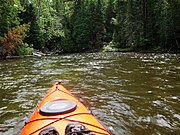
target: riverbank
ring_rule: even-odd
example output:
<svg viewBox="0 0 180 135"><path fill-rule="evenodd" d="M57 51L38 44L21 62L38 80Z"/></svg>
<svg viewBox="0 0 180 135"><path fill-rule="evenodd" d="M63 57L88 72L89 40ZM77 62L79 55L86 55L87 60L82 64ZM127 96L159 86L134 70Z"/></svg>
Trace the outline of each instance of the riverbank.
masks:
<svg viewBox="0 0 180 135"><path fill-rule="evenodd" d="M176 54L180 53L180 48L176 47L178 48L165 48L157 47L151 48L143 47L135 48L137 47L132 48L134 47L126 48L117 48L111 45L107 45L103 47L102 51L105 52L130 52L145 53L178 53Z"/></svg>
<svg viewBox="0 0 180 135"><path fill-rule="evenodd" d="M169 49L155 48L151 49L137 48L136 49L132 48L127 48L121 49L123 48L117 48L109 46L107 46L103 47L101 50L95 49L90 50L83 52L80 53L87 53L104 52L120 52L125 53L129 52L142 53L161 53L159 54L166 53L178 54L180 53L180 49ZM35 57L50 56L64 54L67 54L62 51L57 53L55 52L46 52L36 51L31 55L26 55L16 56L18 55L12 56L0 57L0 59L15 59L20 58ZM71 52L70 54L72 54Z"/></svg>
<svg viewBox="0 0 180 135"><path fill-rule="evenodd" d="M21 58L34 57L38 57L47 56L58 55L56 53L52 52L48 52L44 53L40 51L36 51L31 54L33 55L18 55L20 56L16 55L12 56L0 57L0 59L14 59Z"/></svg>

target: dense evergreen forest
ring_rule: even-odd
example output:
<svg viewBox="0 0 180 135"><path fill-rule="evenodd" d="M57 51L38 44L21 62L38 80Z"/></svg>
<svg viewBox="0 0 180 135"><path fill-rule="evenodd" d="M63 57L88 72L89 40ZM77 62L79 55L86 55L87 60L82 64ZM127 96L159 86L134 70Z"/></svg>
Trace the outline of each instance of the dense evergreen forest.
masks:
<svg viewBox="0 0 180 135"><path fill-rule="evenodd" d="M150 50L154 51L158 50L165 51L169 51L180 50L180 0L0 0L0 56L5 57L11 55L24 55L31 54L35 49L44 52L67 53L79 52L96 51L109 48L121 51L133 51Z"/></svg>

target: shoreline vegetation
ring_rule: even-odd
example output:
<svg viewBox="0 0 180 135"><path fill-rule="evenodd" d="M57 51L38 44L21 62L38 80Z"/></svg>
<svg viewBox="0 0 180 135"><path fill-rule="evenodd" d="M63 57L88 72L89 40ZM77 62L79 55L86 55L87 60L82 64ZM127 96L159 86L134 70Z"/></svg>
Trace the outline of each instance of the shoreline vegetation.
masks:
<svg viewBox="0 0 180 135"><path fill-rule="evenodd" d="M136 53L160 53L158 54L167 53L176 54L180 54L180 50L170 51L168 49L164 50L161 49L157 50L158 49L154 50L134 50L130 48L122 49L117 48L113 48L105 46L103 49L104 50L90 50L86 52L80 52L83 53L89 53L104 52L116 52L127 53L131 52ZM68 54L66 53L47 52L45 53L39 51L36 51L34 52L30 55L17 55L7 56L4 58L0 58L0 60L7 59L16 59L21 58L34 57L36 58L46 56L57 56L63 54ZM74 54L72 53L67 53L70 54Z"/></svg>
<svg viewBox="0 0 180 135"><path fill-rule="evenodd" d="M9 1L3 0L0 5L0 11L2 11L0 17L0 59L15 57L33 56L36 57L47 55L53 55L65 53L106 52L142 52L147 53L151 52L162 53L180 53L180 14L176 14L180 12L180 0L161 0L157 1L137 0L133 1L119 0L69 0L65 1L61 0L34 0L30 2L29 0L13 1Z"/></svg>
<svg viewBox="0 0 180 135"><path fill-rule="evenodd" d="M46 51L42 51L31 49L33 50L29 53L31 54L15 55L9 55L5 57L0 57L0 60L5 59L14 59L19 58L34 57L51 56L55 56L63 54L67 54L80 53L88 53L105 52L119 52L126 53L130 52L139 53L165 53L180 54L180 49L177 49L175 50L171 48L173 47L169 48L152 48L148 49L140 48L117 48L111 44L107 44L109 45L105 45L100 49L95 49L89 50L82 52L71 52L69 53L63 52L63 50Z"/></svg>

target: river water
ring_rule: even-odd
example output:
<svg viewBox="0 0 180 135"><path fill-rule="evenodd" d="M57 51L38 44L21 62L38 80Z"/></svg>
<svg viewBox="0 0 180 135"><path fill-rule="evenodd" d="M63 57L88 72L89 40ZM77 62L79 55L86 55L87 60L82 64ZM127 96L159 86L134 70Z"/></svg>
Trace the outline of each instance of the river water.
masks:
<svg viewBox="0 0 180 135"><path fill-rule="evenodd" d="M68 54L57 56L31 58L0 60L0 134L5 135L17 135L23 126L26 119L28 118L45 94L56 80L63 80L64 86L74 94L87 108L91 110L100 121L111 130L114 135L153 135L165 135L167 134L180 135L180 58L180 54L156 54L152 53L148 54L134 53L88 53L84 54Z"/></svg>

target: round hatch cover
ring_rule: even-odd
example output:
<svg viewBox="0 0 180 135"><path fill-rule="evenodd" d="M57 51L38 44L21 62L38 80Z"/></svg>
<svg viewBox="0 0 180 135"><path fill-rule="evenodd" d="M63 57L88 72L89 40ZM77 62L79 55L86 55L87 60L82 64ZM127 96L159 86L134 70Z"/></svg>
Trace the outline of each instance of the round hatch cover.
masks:
<svg viewBox="0 0 180 135"><path fill-rule="evenodd" d="M61 114L68 113L75 110L77 105L76 104L74 101L68 100L59 100L57 101L53 101L48 103L44 105L40 108L40 114L45 115L56 115Z"/></svg>

